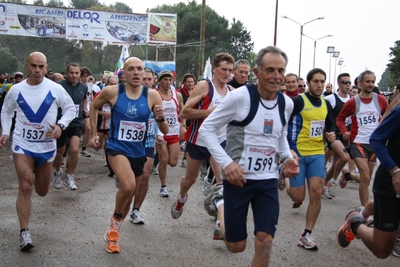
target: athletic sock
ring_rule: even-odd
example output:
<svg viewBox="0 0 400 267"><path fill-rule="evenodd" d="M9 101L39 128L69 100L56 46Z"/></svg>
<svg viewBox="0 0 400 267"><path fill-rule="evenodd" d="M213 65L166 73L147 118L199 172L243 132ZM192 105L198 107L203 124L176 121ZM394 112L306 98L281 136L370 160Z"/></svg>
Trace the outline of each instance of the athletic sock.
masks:
<svg viewBox="0 0 400 267"><path fill-rule="evenodd" d="M116 219L122 219L122 214L114 213L113 217Z"/></svg>
<svg viewBox="0 0 400 267"><path fill-rule="evenodd" d="M302 235L303 238L307 233L311 234L313 232L311 230L305 229Z"/></svg>

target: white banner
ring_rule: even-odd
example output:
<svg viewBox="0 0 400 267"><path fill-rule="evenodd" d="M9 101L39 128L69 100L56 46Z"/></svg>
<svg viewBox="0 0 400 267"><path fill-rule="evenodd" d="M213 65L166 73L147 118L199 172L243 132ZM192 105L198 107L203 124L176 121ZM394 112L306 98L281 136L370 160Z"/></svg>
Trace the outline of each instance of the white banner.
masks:
<svg viewBox="0 0 400 267"><path fill-rule="evenodd" d="M95 41L107 41L106 37L107 35L106 22L107 16L107 12L87 10L68 9L66 13L66 25L67 23L66 32L66 37L69 39L73 39Z"/></svg>

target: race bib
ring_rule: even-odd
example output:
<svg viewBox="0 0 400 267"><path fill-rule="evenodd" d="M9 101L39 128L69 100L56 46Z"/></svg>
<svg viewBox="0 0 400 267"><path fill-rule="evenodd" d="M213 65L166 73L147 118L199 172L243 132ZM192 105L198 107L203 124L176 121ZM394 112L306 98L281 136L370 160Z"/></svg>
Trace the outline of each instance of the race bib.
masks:
<svg viewBox="0 0 400 267"><path fill-rule="evenodd" d="M323 134L325 123L325 121L323 120L315 120L310 122L310 129L309 136L310 138L314 138L322 136Z"/></svg>
<svg viewBox="0 0 400 267"><path fill-rule="evenodd" d="M246 172L259 173L268 172L272 173L276 171L276 165L275 161L276 153L275 149L259 147L248 147L244 156L246 162L242 166Z"/></svg>
<svg viewBox="0 0 400 267"><path fill-rule="evenodd" d="M148 122L148 133L153 133L153 129L155 121L154 119L149 119Z"/></svg>
<svg viewBox="0 0 400 267"><path fill-rule="evenodd" d="M140 142L144 140L146 129L146 124L143 122L137 122L127 121L121 120L120 123L119 127L118 140L132 142Z"/></svg>
<svg viewBox="0 0 400 267"><path fill-rule="evenodd" d="M176 113L167 113L169 114L165 114L165 117L169 125L173 125L177 124L178 120L178 117Z"/></svg>
<svg viewBox="0 0 400 267"><path fill-rule="evenodd" d="M22 130L22 138L28 141L33 142L38 142L50 139L52 139L52 131L46 131L46 127L43 125L39 123L24 122L23 125L24 126Z"/></svg>

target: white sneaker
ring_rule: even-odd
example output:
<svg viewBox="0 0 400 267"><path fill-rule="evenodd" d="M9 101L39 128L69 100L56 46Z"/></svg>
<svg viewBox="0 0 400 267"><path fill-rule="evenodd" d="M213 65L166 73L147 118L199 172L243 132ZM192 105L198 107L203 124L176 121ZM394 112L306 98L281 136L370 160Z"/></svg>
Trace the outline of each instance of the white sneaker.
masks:
<svg viewBox="0 0 400 267"><path fill-rule="evenodd" d="M356 167L355 169L354 167L353 173L359 173L359 169Z"/></svg>
<svg viewBox="0 0 400 267"><path fill-rule="evenodd" d="M60 189L62 185L61 177L62 175L62 170L61 168L59 172L54 171L53 184L54 188L56 189Z"/></svg>
<svg viewBox="0 0 400 267"><path fill-rule="evenodd" d="M159 195L162 197L164 197L168 198L169 196L169 192L167 186L163 187L161 187Z"/></svg>
<svg viewBox="0 0 400 267"><path fill-rule="evenodd" d="M83 150L83 152L82 150L80 154L84 157L91 157L91 155L86 151L88 150Z"/></svg>
<svg viewBox="0 0 400 267"><path fill-rule="evenodd" d="M181 167L186 168L186 159L182 159L181 163Z"/></svg>
<svg viewBox="0 0 400 267"><path fill-rule="evenodd" d="M208 176L206 176L205 178L204 176L204 180L202 188L203 194L204 196L208 196L211 190L212 184L213 186L214 178L213 179L211 182L208 180Z"/></svg>
<svg viewBox="0 0 400 267"><path fill-rule="evenodd" d="M158 167L153 167L152 170L152 175L158 175L159 174L157 168Z"/></svg>
<svg viewBox="0 0 400 267"><path fill-rule="evenodd" d="M74 176L75 175L71 175L67 174L65 179L64 184L71 190L77 190L77 186L75 185Z"/></svg>
<svg viewBox="0 0 400 267"><path fill-rule="evenodd" d="M29 230L25 230L27 231L22 231L20 235L20 250L23 251L28 251L32 248L34 247L31 236Z"/></svg>
<svg viewBox="0 0 400 267"><path fill-rule="evenodd" d="M332 197L328 191L328 187L327 186L323 186L323 192L322 197L323 197L327 199L332 199Z"/></svg>
<svg viewBox="0 0 400 267"><path fill-rule="evenodd" d="M133 223L134 224L138 224L143 225L144 223L144 221L142 217L141 216L139 211L135 209L136 210L132 210L130 216L129 221Z"/></svg>
<svg viewBox="0 0 400 267"><path fill-rule="evenodd" d="M332 180L328 182L328 193L332 196L330 197L335 197L335 193L337 185L335 180L332 179Z"/></svg>

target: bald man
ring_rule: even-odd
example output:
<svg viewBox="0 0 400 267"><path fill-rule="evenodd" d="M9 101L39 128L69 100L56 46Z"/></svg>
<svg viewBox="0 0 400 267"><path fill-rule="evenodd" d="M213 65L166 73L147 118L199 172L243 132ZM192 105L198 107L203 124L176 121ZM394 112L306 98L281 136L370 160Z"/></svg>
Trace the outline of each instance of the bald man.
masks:
<svg viewBox="0 0 400 267"><path fill-rule="evenodd" d="M27 79L13 86L6 96L1 115L3 133L0 139L0 149L9 139L12 116L17 110L16 124L13 135L12 149L14 162L19 182L19 190L16 204L20 227L20 251L28 251L34 247L28 227L32 206L31 196L34 187L38 195L44 196L48 193L52 172L52 167L56 152L56 139L60 137L64 126L69 124L75 116L75 107L72 100L61 85L52 82L48 79L44 79L47 68L47 60L45 55L39 52L33 52L29 57L25 65L28 75ZM57 121L57 113L59 107L63 110L61 118Z"/></svg>
<svg viewBox="0 0 400 267"><path fill-rule="evenodd" d="M161 97L155 90L150 90L142 85L144 70L144 65L142 61L134 56L126 60L123 68L127 84L123 83L113 86L107 86L103 90L92 103L90 107L90 121L92 129L96 129L97 121L97 110L108 102L112 111L111 129L113 129L107 141L107 146L106 151L109 163L114 171L120 185L116 195L116 200L114 212L109 221L109 226L106 231L104 238L107 243L107 251L111 253L118 253L120 249L118 242L122 222L129 212L136 186L140 180L146 160L146 153L144 141L149 116L151 111L153 111L157 125L162 133L167 133L169 128L164 116ZM98 150L102 145L96 131L92 131L91 136L91 146Z"/></svg>

